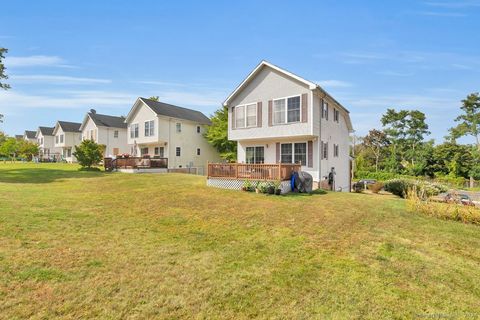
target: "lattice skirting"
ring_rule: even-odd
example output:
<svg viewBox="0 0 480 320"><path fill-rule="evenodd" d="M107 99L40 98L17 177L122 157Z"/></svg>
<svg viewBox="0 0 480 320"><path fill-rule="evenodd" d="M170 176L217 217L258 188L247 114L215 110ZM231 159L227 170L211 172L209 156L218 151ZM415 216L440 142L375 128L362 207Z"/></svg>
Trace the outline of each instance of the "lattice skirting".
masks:
<svg viewBox="0 0 480 320"><path fill-rule="evenodd" d="M219 188L237 190L241 190L241 189L243 185L244 181L243 179L213 178L208 178L207 181L207 186L215 187ZM283 181L282 180L281 185L282 194L286 193L291 192L291 186L290 181ZM254 183L258 182L262 182L263 181L250 180L250 182Z"/></svg>

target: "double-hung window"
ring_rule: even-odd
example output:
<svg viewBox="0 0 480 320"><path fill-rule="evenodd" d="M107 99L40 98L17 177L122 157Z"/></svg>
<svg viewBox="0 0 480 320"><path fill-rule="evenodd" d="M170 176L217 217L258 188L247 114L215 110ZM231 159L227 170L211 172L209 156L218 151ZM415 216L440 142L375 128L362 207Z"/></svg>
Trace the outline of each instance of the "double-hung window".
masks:
<svg viewBox="0 0 480 320"><path fill-rule="evenodd" d="M273 124L281 124L299 122L301 119L301 103L300 96L296 96L287 98L277 99L273 101Z"/></svg>
<svg viewBox="0 0 480 320"><path fill-rule="evenodd" d="M131 124L130 127L130 138L138 138L139 136L139 125L137 124Z"/></svg>
<svg viewBox="0 0 480 320"><path fill-rule="evenodd" d="M181 156L181 148L180 147L176 147L176 156L179 157Z"/></svg>
<svg viewBox="0 0 480 320"><path fill-rule="evenodd" d="M257 146L253 147L246 147L246 163L253 164L263 164L264 162L264 147L262 146Z"/></svg>
<svg viewBox="0 0 480 320"><path fill-rule="evenodd" d="M257 126L257 105L255 104L246 104L248 105L244 105L235 107L235 127L238 128L254 127Z"/></svg>
<svg viewBox="0 0 480 320"><path fill-rule="evenodd" d="M114 132L114 138L118 138L119 134L119 132L120 131L116 130Z"/></svg>
<svg viewBox="0 0 480 320"><path fill-rule="evenodd" d="M198 125L196 131L197 129L197 133L201 133L201 127L199 126Z"/></svg>
<svg viewBox="0 0 480 320"><path fill-rule="evenodd" d="M281 163L295 163L303 165L306 165L307 159L307 143L285 143L281 144L281 148L280 152L281 158L280 157Z"/></svg>
<svg viewBox="0 0 480 320"><path fill-rule="evenodd" d="M327 121L328 119L329 107L327 102L324 101L322 107L322 118L326 119Z"/></svg>
<svg viewBox="0 0 480 320"><path fill-rule="evenodd" d="M64 141L64 136L62 133L60 136L60 143L63 143Z"/></svg>
<svg viewBox="0 0 480 320"><path fill-rule="evenodd" d="M248 104L250 105L246 105L246 127L253 127L257 126L257 105L255 104Z"/></svg>
<svg viewBox="0 0 480 320"><path fill-rule="evenodd" d="M146 121L145 124L144 136L146 137L153 136L154 134L154 120L149 120L151 121Z"/></svg>
<svg viewBox="0 0 480 320"><path fill-rule="evenodd" d="M321 145L321 151L322 159L328 159L328 142L323 142L322 140Z"/></svg>
<svg viewBox="0 0 480 320"><path fill-rule="evenodd" d="M55 143L57 143L58 145L59 141L59 136L55 136Z"/></svg>
<svg viewBox="0 0 480 320"><path fill-rule="evenodd" d="M334 122L337 122L338 124L339 120L339 109L338 111L335 107L334 112Z"/></svg>
<svg viewBox="0 0 480 320"><path fill-rule="evenodd" d="M333 149L334 153L334 157L338 157L339 155L339 146L338 144L334 144L334 151Z"/></svg>
<svg viewBox="0 0 480 320"><path fill-rule="evenodd" d="M182 129L181 123L176 123L176 131L177 133L181 133Z"/></svg>

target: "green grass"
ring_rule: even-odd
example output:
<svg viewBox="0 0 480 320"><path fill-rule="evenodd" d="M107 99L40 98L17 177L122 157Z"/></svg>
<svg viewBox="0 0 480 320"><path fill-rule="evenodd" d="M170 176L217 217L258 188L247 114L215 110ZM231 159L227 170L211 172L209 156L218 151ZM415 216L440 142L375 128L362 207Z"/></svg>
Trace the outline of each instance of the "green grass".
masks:
<svg viewBox="0 0 480 320"><path fill-rule="evenodd" d="M97 318L161 318L168 319L183 318L380 319L444 318L461 319L480 318L480 227L405 212L405 200L383 195L335 193L280 197L205 187L205 177L178 174L146 175L78 171L76 166L65 164L0 164L0 319Z"/></svg>

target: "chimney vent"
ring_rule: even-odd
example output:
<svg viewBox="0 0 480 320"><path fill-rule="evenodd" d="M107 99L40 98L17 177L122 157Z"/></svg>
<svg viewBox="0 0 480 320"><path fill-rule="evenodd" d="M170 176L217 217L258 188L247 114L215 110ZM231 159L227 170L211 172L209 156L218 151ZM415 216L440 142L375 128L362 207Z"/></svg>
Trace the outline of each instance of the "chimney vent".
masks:
<svg viewBox="0 0 480 320"><path fill-rule="evenodd" d="M92 114L96 114L96 110L92 108L91 110L90 108L90 111Z"/></svg>

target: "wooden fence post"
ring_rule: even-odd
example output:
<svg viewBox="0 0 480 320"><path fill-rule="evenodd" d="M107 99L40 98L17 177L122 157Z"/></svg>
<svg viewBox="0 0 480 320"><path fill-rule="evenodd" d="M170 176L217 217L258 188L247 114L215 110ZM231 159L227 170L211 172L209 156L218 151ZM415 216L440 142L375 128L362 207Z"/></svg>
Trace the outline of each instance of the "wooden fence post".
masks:
<svg viewBox="0 0 480 320"><path fill-rule="evenodd" d="M235 176L237 180L238 178L238 163L235 163Z"/></svg>

